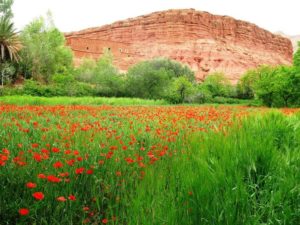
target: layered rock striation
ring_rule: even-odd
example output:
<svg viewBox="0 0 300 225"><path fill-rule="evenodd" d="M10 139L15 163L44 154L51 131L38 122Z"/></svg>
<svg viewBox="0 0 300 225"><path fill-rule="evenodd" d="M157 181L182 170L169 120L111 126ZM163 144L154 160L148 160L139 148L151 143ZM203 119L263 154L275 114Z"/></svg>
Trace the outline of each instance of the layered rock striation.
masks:
<svg viewBox="0 0 300 225"><path fill-rule="evenodd" d="M116 22L112 24L103 26L65 34L67 45L71 47L75 55L77 65L83 57L90 57L96 59L101 57L105 48L113 52L115 65L121 70L125 71L132 65L140 61L160 57L166 57L181 62L190 66L195 72L197 80L201 81L209 74L215 72L224 72L234 84L245 71L263 64L276 65L282 64L289 65L292 61L293 48L290 40L279 35L276 35L253 24L226 16L217 16L206 12L198 11L191 9L173 10L151 13L151 14Z"/></svg>

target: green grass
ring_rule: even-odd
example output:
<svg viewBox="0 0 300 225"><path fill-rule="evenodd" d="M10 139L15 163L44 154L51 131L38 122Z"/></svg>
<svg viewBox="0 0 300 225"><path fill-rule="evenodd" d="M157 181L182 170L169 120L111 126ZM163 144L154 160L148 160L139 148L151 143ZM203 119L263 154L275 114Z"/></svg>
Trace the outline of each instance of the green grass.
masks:
<svg viewBox="0 0 300 225"><path fill-rule="evenodd" d="M164 105L169 104L163 100L149 100L134 98L117 98L113 97L109 98L103 97L44 97L24 96L0 96L0 104L26 105Z"/></svg>
<svg viewBox="0 0 300 225"><path fill-rule="evenodd" d="M244 107L206 107L184 106L169 107L111 106L87 107L69 106L63 107L25 106L2 106L0 114L0 155L3 148L7 148L10 152L6 165L0 166L0 224L37 224L41 225L66 224L102 224L104 218L108 219L108 224L177 225L297 225L300 219L300 113L287 116L276 110L250 109L251 115L240 117L250 110ZM36 177L40 173L58 176L63 180L59 183L52 183ZM62 196L67 197L71 194L76 195L76 201L57 202L55 198ZM34 200L31 194L36 191L45 193L45 199L38 201ZM75 174L77 168L93 169L93 174ZM30 215L22 217L18 215L19 208L30 208ZM24 185L29 181L37 184L37 189L29 189ZM32 157L36 154L42 155L44 150L44 159L38 162ZM69 173L70 183L58 175L65 172ZM61 168L54 168L53 164L59 160L65 165ZM27 162L25 166L15 165L16 159ZM61 152L52 152L52 147L58 147ZM82 211L83 207L89 207L88 212ZM75 160L73 164L69 165L70 160Z"/></svg>
<svg viewBox="0 0 300 225"><path fill-rule="evenodd" d="M134 198L134 213L130 219L133 224L175 224L234 225L289 224L294 225L299 224L300 218L300 115L287 117L278 112L273 112L263 116L257 115L243 119L242 123L238 122L224 134L210 132L206 135L189 137L190 143L186 153L186 157L176 159L165 164L158 170L153 169L137 189L136 198Z"/></svg>

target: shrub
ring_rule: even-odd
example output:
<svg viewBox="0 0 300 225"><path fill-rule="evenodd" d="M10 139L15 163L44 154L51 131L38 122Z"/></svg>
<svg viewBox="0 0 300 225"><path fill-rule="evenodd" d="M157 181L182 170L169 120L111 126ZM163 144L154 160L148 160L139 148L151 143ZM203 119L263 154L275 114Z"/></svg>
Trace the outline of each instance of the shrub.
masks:
<svg viewBox="0 0 300 225"><path fill-rule="evenodd" d="M230 82L223 73L215 73L207 76L204 81L201 85L211 93L212 97L220 96L223 97L232 97L236 94L234 94L234 89Z"/></svg>
<svg viewBox="0 0 300 225"><path fill-rule="evenodd" d="M177 62L167 59L153 59L155 60L144 61L135 65L128 70L127 76L126 93L128 96L135 97L157 99L162 98L167 96L170 97L168 90L172 84L172 82L178 78L183 77L189 82L194 82L194 73L186 66L184 66Z"/></svg>
<svg viewBox="0 0 300 225"><path fill-rule="evenodd" d="M249 70L244 74L238 82L237 85L237 97L243 99L253 99L254 97L254 86L255 82L258 78L258 75L257 70Z"/></svg>
<svg viewBox="0 0 300 225"><path fill-rule="evenodd" d="M57 73L64 73L72 70L73 64L73 55L71 49L65 46L65 40L64 36L54 25L51 15L48 15L47 21L41 17L35 20L25 27L20 36L24 47L21 51L20 55L22 59L20 65L20 69L25 76L25 78L32 78L37 81L48 83L51 81L51 76Z"/></svg>
<svg viewBox="0 0 300 225"><path fill-rule="evenodd" d="M184 76L180 76L182 77L175 78L169 86L168 91L167 89L167 94L165 97L166 99L172 103L182 103L185 101L187 101L187 97L192 95L195 91L195 90L192 83Z"/></svg>

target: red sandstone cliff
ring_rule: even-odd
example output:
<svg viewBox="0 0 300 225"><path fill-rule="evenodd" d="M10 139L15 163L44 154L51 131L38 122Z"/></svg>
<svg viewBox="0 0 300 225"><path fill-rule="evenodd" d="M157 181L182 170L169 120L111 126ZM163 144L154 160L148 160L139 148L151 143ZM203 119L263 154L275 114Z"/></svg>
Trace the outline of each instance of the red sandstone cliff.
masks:
<svg viewBox="0 0 300 225"><path fill-rule="evenodd" d="M234 84L247 69L256 67L262 64L278 65L279 64L291 64L293 51L292 45L290 40L260 28L253 24L235 19L227 16L217 16L206 12L196 11L192 9L185 10L172 10L157 12L151 14L117 22L97 28L93 28L66 34L67 45L71 47L74 52L77 62L83 57L99 58L103 52L103 48L107 48L114 54L115 64L120 70L127 70L128 67L140 61L157 57L167 57L189 65L195 72L197 80L203 80L207 74L217 71L221 71L225 73Z"/></svg>

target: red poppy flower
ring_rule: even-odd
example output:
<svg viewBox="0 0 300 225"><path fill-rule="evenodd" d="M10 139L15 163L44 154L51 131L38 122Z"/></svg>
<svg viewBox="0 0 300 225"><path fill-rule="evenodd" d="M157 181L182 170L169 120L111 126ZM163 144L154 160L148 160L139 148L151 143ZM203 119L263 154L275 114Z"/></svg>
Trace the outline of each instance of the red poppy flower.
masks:
<svg viewBox="0 0 300 225"><path fill-rule="evenodd" d="M48 177L46 175L42 174L38 174L38 178L42 179L46 179Z"/></svg>
<svg viewBox="0 0 300 225"><path fill-rule="evenodd" d="M128 157L126 159L125 157L125 162L126 160L128 164L134 163L134 160L132 158Z"/></svg>
<svg viewBox="0 0 300 225"><path fill-rule="evenodd" d="M41 200L44 199L44 194L41 192L36 192L31 195L37 200Z"/></svg>
<svg viewBox="0 0 300 225"><path fill-rule="evenodd" d="M37 143L33 143L32 146L32 148L36 148L40 145Z"/></svg>
<svg viewBox="0 0 300 225"><path fill-rule="evenodd" d="M34 153L33 157L35 161L40 162L42 161L42 155L38 154L39 153Z"/></svg>
<svg viewBox="0 0 300 225"><path fill-rule="evenodd" d="M58 161L54 163L53 166L55 168L62 168L63 167L63 163L62 163L59 161Z"/></svg>
<svg viewBox="0 0 300 225"><path fill-rule="evenodd" d="M116 174L116 176L121 176L121 172L119 171L117 171Z"/></svg>
<svg viewBox="0 0 300 225"><path fill-rule="evenodd" d="M75 171L76 174L82 174L84 172L85 168L77 168Z"/></svg>
<svg viewBox="0 0 300 225"><path fill-rule="evenodd" d="M26 184L27 188L35 188L37 185L35 183L29 182Z"/></svg>
<svg viewBox="0 0 300 225"><path fill-rule="evenodd" d="M19 214L22 216L28 215L29 214L29 210L26 208L23 208L19 209Z"/></svg>
<svg viewBox="0 0 300 225"><path fill-rule="evenodd" d="M87 170L86 173L90 175L93 174L93 170L91 169Z"/></svg>
<svg viewBox="0 0 300 225"><path fill-rule="evenodd" d="M60 152L59 148L55 147L53 147L52 150L52 152L56 153Z"/></svg>
<svg viewBox="0 0 300 225"><path fill-rule="evenodd" d="M4 148L3 150L2 148L2 152L7 155L11 154L10 153L8 149Z"/></svg>
<svg viewBox="0 0 300 225"><path fill-rule="evenodd" d="M61 179L53 175L49 175L48 177L47 175L47 179L49 182L58 183L62 180Z"/></svg>
<svg viewBox="0 0 300 225"><path fill-rule="evenodd" d="M83 211L89 211L89 207L83 207Z"/></svg>
<svg viewBox="0 0 300 225"><path fill-rule="evenodd" d="M57 201L64 202L67 200L65 197L61 196L59 197L57 197Z"/></svg>
<svg viewBox="0 0 300 225"><path fill-rule="evenodd" d="M73 195L69 195L68 199L72 201L75 201L76 199L77 198Z"/></svg>
<svg viewBox="0 0 300 225"><path fill-rule="evenodd" d="M102 218L102 223L104 224L108 223L108 219L104 218L103 220Z"/></svg>

